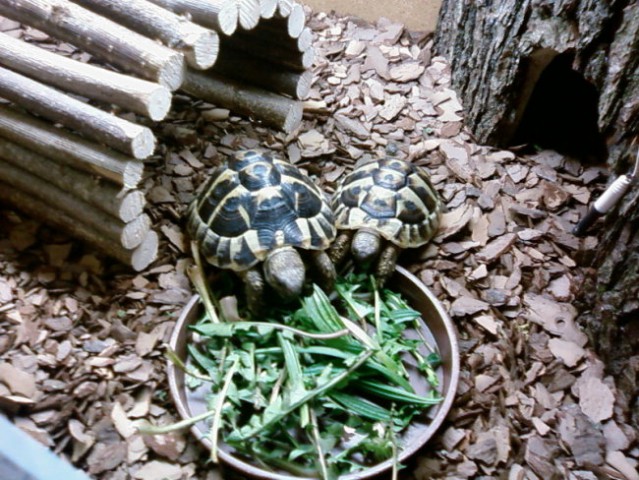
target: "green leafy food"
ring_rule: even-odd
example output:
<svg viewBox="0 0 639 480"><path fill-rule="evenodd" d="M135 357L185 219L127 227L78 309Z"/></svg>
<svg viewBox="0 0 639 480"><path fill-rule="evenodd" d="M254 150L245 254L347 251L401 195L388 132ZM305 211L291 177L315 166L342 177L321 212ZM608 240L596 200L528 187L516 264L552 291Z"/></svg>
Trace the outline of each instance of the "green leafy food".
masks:
<svg viewBox="0 0 639 480"><path fill-rule="evenodd" d="M415 418L427 422L426 410L441 401L438 371L440 360L434 345L427 345L424 337L415 338L422 325L419 313L410 307L399 294L386 289L377 292L373 279L365 275L350 274L338 280L333 302L318 286L296 306L287 310L273 307L258 318L251 318L247 312L240 311L241 321L229 322L211 310L219 303L209 292L205 313L200 321L191 327L195 339L188 347L188 363L180 367L187 373L187 385L210 384L209 413L199 418L211 418L210 436L216 450L218 441L232 447L234 454L261 468L285 472L302 477L336 478L391 459L395 478L398 467L397 458L402 449L402 433ZM429 392L416 393L408 373L428 380ZM213 450L211 458L216 460L217 452Z"/></svg>

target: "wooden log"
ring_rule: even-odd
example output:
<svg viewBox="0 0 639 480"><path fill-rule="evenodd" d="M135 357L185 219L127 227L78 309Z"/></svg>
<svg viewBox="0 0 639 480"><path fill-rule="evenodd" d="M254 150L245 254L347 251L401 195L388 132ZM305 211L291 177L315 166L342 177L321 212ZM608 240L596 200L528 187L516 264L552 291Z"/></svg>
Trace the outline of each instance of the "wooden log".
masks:
<svg viewBox="0 0 639 480"><path fill-rule="evenodd" d="M210 0L206 1L198 0L149 0L152 2L166 9L178 14L190 16L193 22L226 35L232 35L236 30L239 23L239 10L235 1L219 0Z"/></svg>
<svg viewBox="0 0 639 480"><path fill-rule="evenodd" d="M0 179L25 193L37 198L100 234L113 241L119 242L123 246L128 249L136 248L142 241L141 234L146 222L148 226L147 233L151 227L149 218L140 220L136 219L129 223L125 223L114 217L51 184L48 180L44 180L8 162L0 161ZM126 228L131 224L135 224L130 228Z"/></svg>
<svg viewBox="0 0 639 480"><path fill-rule="evenodd" d="M165 45L183 53L189 66L194 69L203 70L210 68L215 62L219 48L219 38L216 32L205 28L190 21L186 18L145 0L75 0L75 2L124 26L153 39L159 39Z"/></svg>
<svg viewBox="0 0 639 480"><path fill-rule="evenodd" d="M243 51L233 49L229 47L220 52L217 62L212 71L223 76L251 84L273 92L280 93L298 99L305 99L309 94L313 78L313 71L296 72L285 70L267 61Z"/></svg>
<svg viewBox="0 0 639 480"><path fill-rule="evenodd" d="M288 134L300 126L303 112L302 103L248 84L221 76L212 72L202 73L188 70L183 88L188 94L241 114L249 116L261 121L266 125L280 129Z"/></svg>
<svg viewBox="0 0 639 480"><path fill-rule="evenodd" d="M150 231L139 246L132 250L127 250L119 242L108 238L83 224L73 217L34 196L24 192L7 183L0 180L0 201L9 204L31 216L53 226L63 229L71 235L93 245L108 255L138 271L142 271L157 258L159 239L156 232Z"/></svg>
<svg viewBox="0 0 639 480"><path fill-rule="evenodd" d="M117 105L125 109L148 117L155 121L163 120L171 107L171 92L164 86L144 80L118 73L68 58L19 40L0 32L0 64L42 82L93 100Z"/></svg>
<svg viewBox="0 0 639 480"><path fill-rule="evenodd" d="M144 194L138 190L122 190L114 184L97 178L90 174L50 160L8 140L1 138L0 143L0 159L39 177L44 180L48 181L60 189L77 197L108 214L115 216L124 222L131 222L142 214L145 204Z"/></svg>
<svg viewBox="0 0 639 480"><path fill-rule="evenodd" d="M67 0L1 0L0 5L0 15L38 29L56 38L70 43L95 56L124 70L161 84L172 90L176 90L182 84L185 67L185 61L183 55Z"/></svg>
<svg viewBox="0 0 639 480"><path fill-rule="evenodd" d="M104 178L126 189L136 188L142 178L144 163L134 160L83 139L75 135L53 126L30 115L22 113L4 105L0 105L0 136L57 162Z"/></svg>
<svg viewBox="0 0 639 480"><path fill-rule="evenodd" d="M150 129L125 120L74 98L53 88L7 69L0 67L0 95L9 100L55 123L59 123L88 137L138 159L143 159L149 157L155 149L155 137Z"/></svg>
<svg viewBox="0 0 639 480"><path fill-rule="evenodd" d="M276 14L278 6L278 0L260 0L260 17L263 19L270 19Z"/></svg>
<svg viewBox="0 0 639 480"><path fill-rule="evenodd" d="M298 72L303 72L311 67L315 59L313 47L303 52L297 52L277 44L262 42L256 42L255 39L245 35L233 35L233 36L221 39L221 49L230 48L246 52L261 58L281 67Z"/></svg>

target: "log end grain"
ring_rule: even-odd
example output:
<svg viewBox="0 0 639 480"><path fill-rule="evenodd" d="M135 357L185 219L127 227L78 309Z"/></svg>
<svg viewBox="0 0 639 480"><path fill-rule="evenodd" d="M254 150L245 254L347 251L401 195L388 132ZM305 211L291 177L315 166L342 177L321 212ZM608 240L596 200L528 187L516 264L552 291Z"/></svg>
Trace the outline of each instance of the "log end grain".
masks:
<svg viewBox="0 0 639 480"><path fill-rule="evenodd" d="M279 16L284 18L289 16L292 10L294 4L294 0L278 0L278 10L277 12Z"/></svg>
<svg viewBox="0 0 639 480"><path fill-rule="evenodd" d="M297 39L297 47L300 52L306 51L312 47L313 41L313 33L311 29L307 27L304 27Z"/></svg>
<svg viewBox="0 0 639 480"><path fill-rule="evenodd" d="M299 4L295 3L292 7L289 15L287 21L287 29L288 33L291 37L295 39L299 37L303 31L306 23L305 12L303 7Z"/></svg>
<svg viewBox="0 0 639 480"><path fill-rule="evenodd" d="M141 271L148 267L157 258L159 243L159 237L157 232L150 230L140 245L133 250L130 263L134 270Z"/></svg>
<svg viewBox="0 0 639 480"><path fill-rule="evenodd" d="M260 14L261 18L265 19L269 19L273 17L276 13L278 4L277 0L260 0Z"/></svg>
<svg viewBox="0 0 639 480"><path fill-rule="evenodd" d="M132 136L130 146L132 156L137 159L145 159L152 155L155 149L156 143L155 137L150 129L146 127L140 127L135 135Z"/></svg>
<svg viewBox="0 0 639 480"><path fill-rule="evenodd" d="M130 250L138 247L143 241L151 229L151 221L149 216L145 214L142 214L130 222L126 223L122 229L121 242L123 247Z"/></svg>
<svg viewBox="0 0 639 480"><path fill-rule="evenodd" d="M301 66L303 70L309 69L312 67L315 60L315 53L314 48L309 48L309 49L305 51L302 55L301 60Z"/></svg>
<svg viewBox="0 0 639 480"><path fill-rule="evenodd" d="M143 192L139 190L133 190L131 191L123 191L121 194L121 198L118 213L120 219L125 222L130 222L141 215L146 203L145 197Z"/></svg>
<svg viewBox="0 0 639 480"><path fill-rule="evenodd" d="M144 163L137 161L129 161L124 164L122 171L122 179L121 177L122 184L125 189L134 189L138 186L142 179L144 168Z"/></svg>
<svg viewBox="0 0 639 480"><path fill-rule="evenodd" d="M241 27L246 30L250 30L254 28L258 25L260 18L260 5L258 0L240 0L238 4L239 12L238 22Z"/></svg>
<svg viewBox="0 0 639 480"><path fill-rule="evenodd" d="M225 2L221 7L218 13L217 21L221 32L229 36L233 35L237 28L239 21L239 10L235 2Z"/></svg>
<svg viewBox="0 0 639 480"><path fill-rule="evenodd" d="M193 68L200 70L205 70L211 68L215 63L217 59L219 51L219 37L216 32L209 30L205 30L195 38L189 40L189 49L184 51L188 65Z"/></svg>
<svg viewBox="0 0 639 480"><path fill-rule="evenodd" d="M299 77L295 94L297 99L303 100L307 99L309 95L311 88L314 76L312 70L307 70L302 72Z"/></svg>
<svg viewBox="0 0 639 480"><path fill-rule="evenodd" d="M165 63L160 70L159 75L158 82L172 91L179 89L183 82L186 70L186 62L183 54L179 52L175 52Z"/></svg>
<svg viewBox="0 0 639 480"><path fill-rule="evenodd" d="M282 130L286 133L290 133L294 131L300 127L302 121L303 115L303 102L292 102L290 106L282 127Z"/></svg>
<svg viewBox="0 0 639 480"><path fill-rule="evenodd" d="M145 110L143 113L149 117L153 121L162 121L170 111L172 99L172 93L167 87L157 84L158 87L149 92L148 96L145 103Z"/></svg>

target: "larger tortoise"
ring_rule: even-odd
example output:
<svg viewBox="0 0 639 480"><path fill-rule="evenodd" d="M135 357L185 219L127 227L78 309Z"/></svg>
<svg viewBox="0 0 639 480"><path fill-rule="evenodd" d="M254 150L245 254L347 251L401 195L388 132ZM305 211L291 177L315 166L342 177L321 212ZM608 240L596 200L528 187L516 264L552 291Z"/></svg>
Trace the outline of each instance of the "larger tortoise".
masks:
<svg viewBox="0 0 639 480"><path fill-rule="evenodd" d="M259 311L266 281L283 300L294 299L301 294L306 279L306 268L300 252L316 267L318 282L326 288L331 288L335 278L335 268L325 252L336 235L333 213L321 190L294 166L263 151L249 150L231 156L226 165L217 168L189 209L187 231L196 242L202 254L210 264L223 269L232 269L244 279L247 303L251 311Z"/></svg>
<svg viewBox="0 0 639 480"><path fill-rule="evenodd" d="M411 163L397 159L389 158L363 164L344 177L334 194L331 205L335 213L336 225L340 233L330 251L331 259L338 265L344 260L350 250L356 262L365 266L377 261L376 274L381 286L393 272L398 255L402 249L419 247L425 244L434 236L439 225L442 203L425 170Z"/></svg>

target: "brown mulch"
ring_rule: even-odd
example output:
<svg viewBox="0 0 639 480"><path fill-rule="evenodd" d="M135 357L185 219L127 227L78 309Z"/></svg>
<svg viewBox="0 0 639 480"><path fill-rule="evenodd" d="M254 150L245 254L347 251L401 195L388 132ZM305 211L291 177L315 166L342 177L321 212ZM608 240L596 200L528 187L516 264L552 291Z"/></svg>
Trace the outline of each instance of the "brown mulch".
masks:
<svg viewBox="0 0 639 480"><path fill-rule="evenodd" d="M358 162L390 154L426 165L448 208L437 240L422 251L409 252L400 260L426 284L447 307L459 331L462 373L456 401L437 437L408 464L401 478L638 479L639 443L636 427L629 424L630 399L617 389L579 324L579 312L572 306L584 270L581 263L597 245L596 237L577 239L569 232L603 183L606 171L548 151L522 155L477 145L463 126L463 109L450 87L447 60L432 56L430 38L384 20L375 25L319 13L309 19L317 40L316 80L299 135L286 136L186 96L175 96L172 118L153 127L160 142L159 152L147 165L146 189L154 222L162 236L161 257L148 270L137 275L70 238L3 206L0 212L0 406L18 426L96 479L219 479L218 470L206 463L206 454L188 434L141 437L131 423L139 418L167 424L177 418L168 393L163 345L192 290L185 272L190 260L180 221L185 207L210 170L237 148L261 146L284 153L331 193L337 181Z"/></svg>

